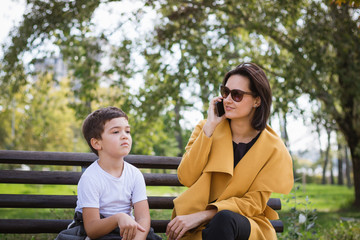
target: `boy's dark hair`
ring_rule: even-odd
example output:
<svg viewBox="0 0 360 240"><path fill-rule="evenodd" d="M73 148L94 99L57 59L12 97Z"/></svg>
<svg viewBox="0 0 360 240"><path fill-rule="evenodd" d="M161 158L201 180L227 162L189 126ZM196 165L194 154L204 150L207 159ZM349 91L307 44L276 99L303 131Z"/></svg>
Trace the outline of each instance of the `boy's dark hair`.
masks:
<svg viewBox="0 0 360 240"><path fill-rule="evenodd" d="M230 76L235 75L240 75L248 78L250 82L250 90L254 93L261 98L261 102L260 106L256 108L254 116L252 120L251 124L254 129L262 131L265 127L270 114L270 110L272 101L272 97L271 88L268 80L263 70L257 65L253 63L244 63L239 65L234 69L228 72L224 77L222 85L226 86L225 85L230 77Z"/></svg>
<svg viewBox="0 0 360 240"><path fill-rule="evenodd" d="M121 109L114 107L105 107L107 108L102 108L95 111L88 115L86 119L85 119L83 123L82 130L83 135L92 151L97 155L98 155L98 151L94 149L91 145L91 139L93 138L101 140L101 134L102 134L104 130L104 126L106 122L111 120L112 119L122 117L126 118L128 121L128 116Z"/></svg>

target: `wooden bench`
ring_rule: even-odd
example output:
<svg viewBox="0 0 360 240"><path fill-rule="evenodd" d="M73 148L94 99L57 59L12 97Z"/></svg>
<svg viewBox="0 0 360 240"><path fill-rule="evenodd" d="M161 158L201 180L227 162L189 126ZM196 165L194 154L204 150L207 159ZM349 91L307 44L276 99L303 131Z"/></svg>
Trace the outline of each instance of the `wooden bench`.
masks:
<svg viewBox="0 0 360 240"><path fill-rule="evenodd" d="M0 150L0 164L9 164L8 168L14 164L37 165L46 165L81 166L83 170L98 158L92 153L41 152L27 151ZM0 183L23 184L76 185L83 171L40 171L8 170L0 170ZM77 195L46 195L24 194L4 194L0 193L0 208L35 208L74 209L76 205ZM73 219L0 219L0 233L57 233L66 228ZM142 155L129 155L124 159L128 162L141 169L176 169L181 159L180 157L149 156ZM172 171L175 173L143 173L147 186L183 186L179 183L175 170ZM174 197L168 196L151 196L148 198L150 209L172 209ZM166 226L170 219L151 219L151 225L157 233L165 232ZM271 198L267 204L275 210L280 210L282 205L279 198ZM283 232L283 224L281 220L270 221L277 232Z"/></svg>

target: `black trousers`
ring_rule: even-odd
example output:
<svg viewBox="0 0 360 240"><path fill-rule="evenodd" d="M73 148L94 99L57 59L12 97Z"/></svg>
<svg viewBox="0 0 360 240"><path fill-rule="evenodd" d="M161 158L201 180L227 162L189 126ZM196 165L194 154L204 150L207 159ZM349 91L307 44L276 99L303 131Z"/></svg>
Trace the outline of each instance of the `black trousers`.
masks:
<svg viewBox="0 0 360 240"><path fill-rule="evenodd" d="M220 239L225 240L246 240L249 238L251 229L250 223L248 219L242 215L233 212L228 210L224 210L217 213L207 225L205 229L202 232L202 240L216 240Z"/></svg>

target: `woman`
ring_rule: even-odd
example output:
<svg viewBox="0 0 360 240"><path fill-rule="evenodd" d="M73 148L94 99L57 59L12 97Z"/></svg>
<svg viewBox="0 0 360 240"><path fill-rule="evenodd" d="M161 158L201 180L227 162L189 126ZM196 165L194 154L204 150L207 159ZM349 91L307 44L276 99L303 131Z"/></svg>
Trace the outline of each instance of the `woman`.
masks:
<svg viewBox="0 0 360 240"><path fill-rule="evenodd" d="M186 150L178 169L178 177L181 183L189 188L174 201L173 220L168 224L166 233L169 239L268 239L276 239L276 233L269 220L278 218L277 213L266 204L273 192L288 194L293 186L293 174L291 157L282 141L266 123L270 114L271 100L271 91L268 79L262 69L253 63L245 63L238 66L226 74L221 87L221 96L211 99L208 111L208 118L200 122L195 128L185 149ZM222 101L226 113L219 117L215 112L215 104Z"/></svg>

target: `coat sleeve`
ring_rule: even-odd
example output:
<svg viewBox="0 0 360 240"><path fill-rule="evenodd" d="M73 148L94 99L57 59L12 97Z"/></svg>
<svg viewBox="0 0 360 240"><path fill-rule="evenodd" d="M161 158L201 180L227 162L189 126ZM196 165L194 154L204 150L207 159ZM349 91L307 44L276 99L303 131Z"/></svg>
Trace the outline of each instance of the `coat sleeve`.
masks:
<svg viewBox="0 0 360 240"><path fill-rule="evenodd" d="M206 121L207 120L203 120L196 126L193 132L185 149L185 153L183 156L177 171L178 177L180 182L185 186L189 187L193 185L198 179L201 175L208 161L208 158L212 143L212 137L207 137L203 131L203 127Z"/></svg>

